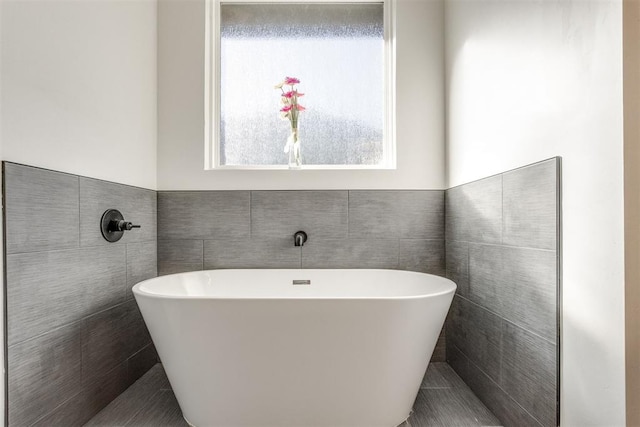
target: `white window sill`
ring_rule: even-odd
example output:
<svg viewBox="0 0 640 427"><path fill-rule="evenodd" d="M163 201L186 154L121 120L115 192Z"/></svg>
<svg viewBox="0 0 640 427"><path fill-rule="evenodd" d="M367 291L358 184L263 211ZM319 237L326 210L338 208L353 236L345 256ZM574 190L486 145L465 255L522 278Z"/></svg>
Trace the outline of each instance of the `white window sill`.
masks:
<svg viewBox="0 0 640 427"><path fill-rule="evenodd" d="M225 165L223 166L219 166L212 168L205 168L205 171L236 170L281 170L286 171L323 170L331 171L329 170L393 170L397 169L396 166L364 165L304 165L298 169L291 169L286 165Z"/></svg>

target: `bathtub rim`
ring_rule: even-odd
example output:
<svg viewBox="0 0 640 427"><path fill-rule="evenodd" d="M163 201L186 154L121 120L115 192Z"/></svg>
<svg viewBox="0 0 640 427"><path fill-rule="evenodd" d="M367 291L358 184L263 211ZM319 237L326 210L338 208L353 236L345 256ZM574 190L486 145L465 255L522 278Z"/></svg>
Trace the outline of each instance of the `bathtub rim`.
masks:
<svg viewBox="0 0 640 427"><path fill-rule="evenodd" d="M415 300L446 295L455 293L458 289L458 285L450 279L433 274L406 270L392 269L344 269L340 268L332 269L297 269L275 268L232 268L228 269L213 269L174 273L167 275L159 276L136 283L131 289L135 297L140 296L164 300L198 300L229 301L233 300L250 301L278 301L297 300L304 301L308 300L329 301L343 300L348 301L389 300ZM253 271L317 271L321 270L330 271L386 272L390 272L409 273L417 275L428 276L443 282L448 288L440 291L423 294L414 295L386 296L283 296L279 295L269 296L240 296L242 295L228 296L186 295L171 295L146 292L140 289L146 283L169 277L183 275L195 275L209 272L224 271Z"/></svg>

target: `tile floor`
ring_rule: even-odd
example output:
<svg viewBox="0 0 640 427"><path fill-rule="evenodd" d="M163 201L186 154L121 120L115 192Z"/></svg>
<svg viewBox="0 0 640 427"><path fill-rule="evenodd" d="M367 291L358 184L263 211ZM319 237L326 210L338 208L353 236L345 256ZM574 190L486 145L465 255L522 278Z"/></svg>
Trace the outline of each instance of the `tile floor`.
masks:
<svg viewBox="0 0 640 427"><path fill-rule="evenodd" d="M478 399L447 363L431 363L414 405L414 411L408 421L402 424L401 427L417 427L434 426L447 427L500 426L499 422L495 417ZM146 374L93 418L84 426L97 427L161 427L188 427L181 414L180 409L172 391L161 364L157 364Z"/></svg>

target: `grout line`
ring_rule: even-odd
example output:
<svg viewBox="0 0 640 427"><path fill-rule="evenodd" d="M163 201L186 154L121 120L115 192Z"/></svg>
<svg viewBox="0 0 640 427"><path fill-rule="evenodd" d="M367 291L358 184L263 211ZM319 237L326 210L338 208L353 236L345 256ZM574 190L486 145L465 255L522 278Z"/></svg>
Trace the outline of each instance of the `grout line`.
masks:
<svg viewBox="0 0 640 427"><path fill-rule="evenodd" d="M51 410L31 423L30 426L36 425L39 422L48 416L52 414L64 405L72 400L82 394L84 390L81 387L79 392L73 395L67 399L62 402Z"/></svg>
<svg viewBox="0 0 640 427"><path fill-rule="evenodd" d="M130 425L131 421L145 408L141 405L137 410L135 410L129 418L123 424L125 427ZM148 404L149 402L153 402L155 400L156 396L163 392L163 390L162 389L158 389L150 395L148 399L145 403ZM118 397L122 395L125 393L121 393Z"/></svg>
<svg viewBox="0 0 640 427"><path fill-rule="evenodd" d="M347 190L347 234L346 239L350 239L351 234L350 225L350 211L351 207L350 202L351 190Z"/></svg>
<svg viewBox="0 0 640 427"><path fill-rule="evenodd" d="M461 355L466 359L468 364L474 367L490 380L495 386L503 392L505 396L513 402L532 418L535 421L542 427L542 423L526 409L508 393L489 375L485 372L478 366L463 352L454 344L452 344Z"/></svg>
<svg viewBox="0 0 640 427"><path fill-rule="evenodd" d="M63 328L69 327L79 323L82 328L81 322L82 322L96 315L101 314L109 310L111 310L125 304L135 301L134 299L127 299L125 300L113 305L82 317L78 319L55 327L51 329L33 336L14 343L8 346L8 350L22 344L41 338L46 335L57 331Z"/></svg>
<svg viewBox="0 0 640 427"><path fill-rule="evenodd" d="M151 341L129 356L124 360L127 361L128 361L135 356L139 354L143 351L149 347L154 343ZM141 376L140 378L142 378Z"/></svg>
<svg viewBox="0 0 640 427"><path fill-rule="evenodd" d="M81 198L81 181L79 177L77 177L78 183L77 182L78 188L78 225L77 223L78 231L78 241L77 248L83 247L82 246L82 232L81 225L82 219Z"/></svg>
<svg viewBox="0 0 640 427"><path fill-rule="evenodd" d="M129 273L128 252L128 247L129 243L128 242L125 246L124 267L125 265L125 279L124 294L124 298L125 302L127 300L129 285Z"/></svg>
<svg viewBox="0 0 640 427"><path fill-rule="evenodd" d="M557 344L545 337L536 332L530 330L518 324L517 324L501 315L465 297L461 295L456 293L456 296L468 302L497 317L502 320L507 322L514 326L531 334L557 347Z"/></svg>
<svg viewBox="0 0 640 427"><path fill-rule="evenodd" d="M7 256L21 255L32 254L44 253L59 252L66 252L71 251L95 249L104 248L116 248L124 245L131 244L140 244L155 243L157 244L158 240L143 240L145 241L123 242L115 242L111 244L107 243L97 245L85 246L72 247L68 248L46 249L42 250L30 251L13 252L7 253ZM191 240L189 239L176 239L179 240ZM174 238L169 240L175 240Z"/></svg>
<svg viewBox="0 0 640 427"><path fill-rule="evenodd" d="M202 240L199 240L201 244L202 251L201 266L201 271L204 271L204 261L205 257L204 242L206 241Z"/></svg>
<svg viewBox="0 0 640 427"><path fill-rule="evenodd" d="M477 242L468 240L450 239L444 239L449 242L468 243L469 245L484 246L490 246L507 248L514 249L521 249L538 251L556 253L556 249L548 249L532 247L512 245L509 245L497 243L493 243Z"/></svg>
<svg viewBox="0 0 640 427"><path fill-rule="evenodd" d="M501 222L500 235L500 239L502 246L504 243L505 226L504 213L504 175L500 173L501 189Z"/></svg>
<svg viewBox="0 0 640 427"><path fill-rule="evenodd" d="M249 192L249 236L251 240L254 236L253 235L253 192L251 189Z"/></svg>
<svg viewBox="0 0 640 427"><path fill-rule="evenodd" d="M470 184L479 182L493 178L499 176L517 171L523 169L535 166L546 162L553 161L557 161L558 157L559 156L556 156L545 159L529 164L511 169L491 175L466 182L457 185L446 189L443 191L448 191L453 189L457 189Z"/></svg>

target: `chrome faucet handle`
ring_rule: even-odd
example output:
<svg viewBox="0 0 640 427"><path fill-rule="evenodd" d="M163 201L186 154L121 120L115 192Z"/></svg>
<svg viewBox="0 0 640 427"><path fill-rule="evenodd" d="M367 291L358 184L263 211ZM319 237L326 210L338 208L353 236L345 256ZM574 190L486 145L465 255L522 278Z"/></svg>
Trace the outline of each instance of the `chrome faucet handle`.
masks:
<svg viewBox="0 0 640 427"><path fill-rule="evenodd" d="M303 231L299 231L294 234L294 244L296 247L303 246L304 244L308 239L308 238L307 234Z"/></svg>

